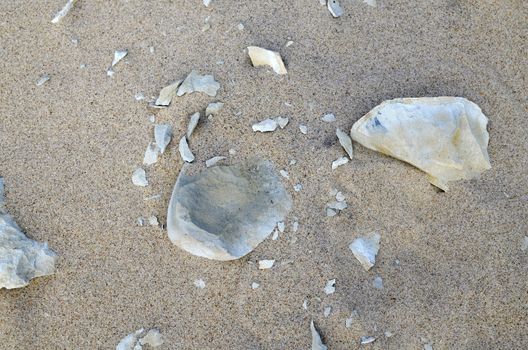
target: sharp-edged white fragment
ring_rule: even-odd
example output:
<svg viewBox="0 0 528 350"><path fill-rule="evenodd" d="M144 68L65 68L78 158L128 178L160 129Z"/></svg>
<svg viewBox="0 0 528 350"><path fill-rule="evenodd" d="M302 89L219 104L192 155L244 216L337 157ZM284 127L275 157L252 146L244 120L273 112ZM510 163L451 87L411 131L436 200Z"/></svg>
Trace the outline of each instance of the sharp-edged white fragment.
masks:
<svg viewBox="0 0 528 350"><path fill-rule="evenodd" d="M336 291L335 290L336 279L330 279L332 280L328 280L325 286L324 290L327 295L332 294Z"/></svg>
<svg viewBox="0 0 528 350"><path fill-rule="evenodd" d="M156 99L155 104L157 106L169 106L172 100L177 94L178 89L182 82L182 80L179 80L165 87L160 90L159 97Z"/></svg>
<svg viewBox="0 0 528 350"><path fill-rule="evenodd" d="M193 162L195 158L191 151L187 142L187 140L186 136L184 136L180 139L179 146L179 150L181 157L184 161L189 163Z"/></svg>
<svg viewBox="0 0 528 350"><path fill-rule="evenodd" d="M372 7L377 7L377 1L375 0L363 0L363 2Z"/></svg>
<svg viewBox="0 0 528 350"><path fill-rule="evenodd" d="M236 153L236 150L231 148L230 150L229 148L229 152L228 150L229 155L234 156L232 155L236 155L237 151Z"/></svg>
<svg viewBox="0 0 528 350"><path fill-rule="evenodd" d="M388 338L393 336L394 334L390 331L385 331L384 333L385 337L386 337Z"/></svg>
<svg viewBox="0 0 528 350"><path fill-rule="evenodd" d="M188 126L186 135L189 140L191 136L195 129L198 124L200 117L200 112L196 112L189 117L190 118Z"/></svg>
<svg viewBox="0 0 528 350"><path fill-rule="evenodd" d="M426 345L425 343L423 349L426 350L433 350L433 349L432 345L427 343Z"/></svg>
<svg viewBox="0 0 528 350"><path fill-rule="evenodd" d="M148 182L146 178L146 173L144 169L140 168L138 168L133 172L132 179L133 184L137 186L146 187L148 184Z"/></svg>
<svg viewBox="0 0 528 350"><path fill-rule="evenodd" d="M293 186L295 192L300 192L303 188L302 184L300 183L298 183Z"/></svg>
<svg viewBox="0 0 528 350"><path fill-rule="evenodd" d="M273 119L268 118L258 123L252 125L252 128L254 132L269 132L274 131L277 129L278 125L277 121Z"/></svg>
<svg viewBox="0 0 528 350"><path fill-rule="evenodd" d="M208 167L208 168L213 166L220 161L221 161L227 158L223 156L216 156L211 158L207 160L206 161L206 167Z"/></svg>
<svg viewBox="0 0 528 350"><path fill-rule="evenodd" d="M326 347L323 343L320 335L315 327L313 320L312 319L310 326L312 338L312 350L327 350L327 345Z"/></svg>
<svg viewBox="0 0 528 350"><path fill-rule="evenodd" d="M292 225L292 232L297 232L299 227L299 223L296 221L294 221Z"/></svg>
<svg viewBox="0 0 528 350"><path fill-rule="evenodd" d="M265 269L271 269L273 266L275 262L275 260L259 260L258 263L258 269L262 270Z"/></svg>
<svg viewBox="0 0 528 350"><path fill-rule="evenodd" d="M282 234L285 230L285 223L281 221L282 222L278 222L277 225L278 229Z"/></svg>
<svg viewBox="0 0 528 350"><path fill-rule="evenodd" d="M157 124L159 125L155 125L154 130L155 142L160 153L163 154L166 148L171 141L172 137L172 129L170 125L166 124Z"/></svg>
<svg viewBox="0 0 528 350"><path fill-rule="evenodd" d="M326 208L326 213L327 217L332 217L337 215L337 212L334 210L330 208Z"/></svg>
<svg viewBox="0 0 528 350"><path fill-rule="evenodd" d="M302 306L304 310L308 310L308 300L304 300Z"/></svg>
<svg viewBox="0 0 528 350"><path fill-rule="evenodd" d="M128 51L126 50L116 50L114 53L114 57L111 65L112 67L114 66L124 58L128 53Z"/></svg>
<svg viewBox="0 0 528 350"><path fill-rule="evenodd" d="M121 340L116 347L116 350L135 350L134 347L137 344L138 338L144 331L143 327L141 329L129 334L123 338ZM141 346L138 348L141 349Z"/></svg>
<svg viewBox="0 0 528 350"><path fill-rule="evenodd" d="M345 201L333 201L335 202L331 202L327 203L327 207L332 209L335 210L339 211L343 210L347 208L347 202Z"/></svg>
<svg viewBox="0 0 528 350"><path fill-rule="evenodd" d="M202 279L196 279L194 282L194 284L197 288L202 289L204 289L206 286L206 284L204 280Z"/></svg>
<svg viewBox="0 0 528 350"><path fill-rule="evenodd" d="M59 22L60 22L61 19L66 16L77 1L78 0L68 0L66 4L64 6L55 16L51 21L51 22L55 24Z"/></svg>
<svg viewBox="0 0 528 350"><path fill-rule="evenodd" d="M308 127L305 125L301 124L300 126L299 124L299 130L300 130L302 134L307 134L308 130Z"/></svg>
<svg viewBox="0 0 528 350"><path fill-rule="evenodd" d="M334 114L332 113L328 113L322 116L322 120L325 122L332 122L336 121L336 118Z"/></svg>
<svg viewBox="0 0 528 350"><path fill-rule="evenodd" d="M289 165L294 165L298 162L294 159L291 159L289 162Z"/></svg>
<svg viewBox="0 0 528 350"><path fill-rule="evenodd" d="M140 101L145 99L145 97L143 93L139 92L137 93L136 93L134 97L136 101Z"/></svg>
<svg viewBox="0 0 528 350"><path fill-rule="evenodd" d="M524 251L528 250L528 236L524 236L523 241L521 245L521 250Z"/></svg>
<svg viewBox="0 0 528 350"><path fill-rule="evenodd" d="M375 337L371 336L362 336L360 339L360 343L363 345L373 343L376 339Z"/></svg>
<svg viewBox="0 0 528 350"><path fill-rule="evenodd" d="M286 42L285 47L288 47L294 44L294 42L292 41L287 41L287 44Z"/></svg>
<svg viewBox="0 0 528 350"><path fill-rule="evenodd" d="M193 70L185 79L179 87L177 92L177 96L183 96L184 94L196 92L202 92L212 97L216 96L217 92L220 87L219 83L215 81L213 75L201 75Z"/></svg>
<svg viewBox="0 0 528 350"><path fill-rule="evenodd" d="M159 222L157 217L155 216L149 216L147 220L148 220L149 225L154 226L159 226Z"/></svg>
<svg viewBox="0 0 528 350"><path fill-rule="evenodd" d="M336 134L341 145L348 155L351 160L353 157L353 149L351 137L346 133L341 130L341 129L337 128L336 130Z"/></svg>
<svg viewBox="0 0 528 350"><path fill-rule="evenodd" d="M287 74L286 68L279 53L269 50L254 46L248 46L248 53L252 62L253 66L257 67L262 66L268 66L272 68L276 74Z"/></svg>
<svg viewBox="0 0 528 350"><path fill-rule="evenodd" d="M279 171L279 172L281 175L282 176L287 179L289 179L289 175L288 171L282 169L282 170Z"/></svg>
<svg viewBox="0 0 528 350"><path fill-rule="evenodd" d="M379 276L377 276L373 281L373 287L379 290L383 289L383 281L381 277Z"/></svg>
<svg viewBox="0 0 528 350"><path fill-rule="evenodd" d="M350 328L352 326L353 320L353 316L351 316L345 319L345 326L346 328Z"/></svg>
<svg viewBox="0 0 528 350"><path fill-rule="evenodd" d="M340 166L345 164L349 162L349 158L347 157L341 157L332 162L332 167L331 165L332 170L334 170L338 168Z"/></svg>
<svg viewBox="0 0 528 350"><path fill-rule="evenodd" d="M337 0L327 0L327 7L332 16L336 18L342 16L343 12L343 10Z"/></svg>
<svg viewBox="0 0 528 350"><path fill-rule="evenodd" d="M272 235L272 240L277 240L279 237L279 232L278 230L274 230L273 234Z"/></svg>
<svg viewBox="0 0 528 350"><path fill-rule="evenodd" d="M381 236L377 232L367 237L360 237L356 239L351 243L349 247L352 252L356 258L362 265L367 271L374 266L376 256L379 250L379 244Z"/></svg>
<svg viewBox="0 0 528 350"><path fill-rule="evenodd" d="M50 80L50 76L47 74L42 75L37 81L36 84L37 86L41 86L46 83L46 82Z"/></svg>
<svg viewBox="0 0 528 350"><path fill-rule="evenodd" d="M144 155L143 164L148 166L153 164L157 162L158 160L159 150L158 146L154 143L149 143L146 150Z"/></svg>
<svg viewBox="0 0 528 350"><path fill-rule="evenodd" d="M346 198L343 193L339 191L340 192L337 192L335 196L336 200L336 201L341 202L345 201Z"/></svg>
<svg viewBox="0 0 528 350"><path fill-rule="evenodd" d="M239 23L237 26L237 29L241 31L245 29L243 28L245 28L243 23Z"/></svg>
<svg viewBox="0 0 528 350"><path fill-rule="evenodd" d="M326 319L329 315L330 315L332 311L332 307L330 306L328 306L324 308L323 314Z"/></svg>
<svg viewBox="0 0 528 350"><path fill-rule="evenodd" d="M354 124L351 131L352 138L366 147L407 162L427 173L431 183L445 191L448 190L448 182L457 180L478 178L482 172L491 168L487 150L489 139L487 128L488 119L476 104L464 98L458 97L422 97L420 98L402 98L385 101L373 109Z"/></svg>
<svg viewBox="0 0 528 350"><path fill-rule="evenodd" d="M219 102L215 102L213 103L209 103L207 107L206 108L205 114L206 116L218 114L217 113L223 108L224 104L225 103Z"/></svg>
<svg viewBox="0 0 528 350"><path fill-rule="evenodd" d="M275 119L281 129L284 129L289 122L289 118L286 117L282 117L280 116L276 118Z"/></svg>
<svg viewBox="0 0 528 350"><path fill-rule="evenodd" d="M256 289L260 287L260 284L256 282L252 282L251 287L252 289Z"/></svg>
<svg viewBox="0 0 528 350"><path fill-rule="evenodd" d="M322 6L326 6L327 4L327 0L319 0L320 5Z"/></svg>
<svg viewBox="0 0 528 350"><path fill-rule="evenodd" d="M205 7L208 7L211 3L212 0L203 0L203 3Z"/></svg>
<svg viewBox="0 0 528 350"><path fill-rule="evenodd" d="M164 342L163 338L159 330L157 329L150 329L147 333L146 335L139 339L139 343L142 345L148 345L151 347L156 347L161 346Z"/></svg>
<svg viewBox="0 0 528 350"><path fill-rule="evenodd" d="M111 68L110 67L107 71L107 76L112 77L115 73L113 69Z"/></svg>

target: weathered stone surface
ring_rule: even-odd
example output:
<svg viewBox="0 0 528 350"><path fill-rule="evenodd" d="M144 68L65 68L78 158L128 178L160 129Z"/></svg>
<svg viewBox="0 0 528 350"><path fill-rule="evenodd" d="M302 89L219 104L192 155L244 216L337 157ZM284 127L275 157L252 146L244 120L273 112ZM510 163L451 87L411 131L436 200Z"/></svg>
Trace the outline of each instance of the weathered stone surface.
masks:
<svg viewBox="0 0 528 350"><path fill-rule="evenodd" d="M230 260L237 259L249 253L272 232L277 222L282 221L291 207L291 200L271 162L262 160L234 166L219 166L208 168L201 173L193 176L185 175L190 166L184 166L175 185L169 206L167 218L167 228L169 237L174 244L192 254L216 260Z"/></svg>
<svg viewBox="0 0 528 350"><path fill-rule="evenodd" d="M352 138L366 147L400 159L413 165L429 174L429 181L434 185L444 190L448 190L448 182L457 180L478 178L483 171L491 168L487 151L489 135L486 129L488 120L475 103L460 97L425 97L421 98L403 98L386 101L376 107L354 124L351 131Z"/></svg>

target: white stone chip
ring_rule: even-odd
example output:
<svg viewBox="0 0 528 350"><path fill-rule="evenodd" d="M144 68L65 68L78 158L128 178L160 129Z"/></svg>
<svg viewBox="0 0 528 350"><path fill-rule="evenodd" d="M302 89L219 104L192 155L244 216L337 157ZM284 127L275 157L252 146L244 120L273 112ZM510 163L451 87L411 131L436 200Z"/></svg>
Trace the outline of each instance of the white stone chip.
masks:
<svg viewBox="0 0 528 350"><path fill-rule="evenodd" d="M143 162L144 165L149 166L157 162L158 160L159 150L158 146L154 143L149 143L145 152Z"/></svg>
<svg viewBox="0 0 528 350"><path fill-rule="evenodd" d="M203 3L205 7L208 7L211 3L212 0L203 0Z"/></svg>
<svg viewBox="0 0 528 350"><path fill-rule="evenodd" d="M149 216L147 220L148 220L149 225L154 226L159 226L159 222L157 217L155 216Z"/></svg>
<svg viewBox="0 0 528 350"><path fill-rule="evenodd" d="M247 47L250 58L254 67L264 66L268 66L272 68L276 74L281 74L279 75L287 74L286 68L279 53L269 50L254 46Z"/></svg>
<svg viewBox="0 0 528 350"><path fill-rule="evenodd" d="M356 258L362 265L367 271L374 266L375 262L376 256L379 250L379 244L381 236L377 232L367 237L360 237L354 240L349 246L350 249L353 253Z"/></svg>
<svg viewBox="0 0 528 350"><path fill-rule="evenodd" d="M374 278L373 283L373 287L379 290L382 290L383 288L383 281L381 277L379 276L378 276Z"/></svg>
<svg viewBox="0 0 528 350"><path fill-rule="evenodd" d="M337 128L336 131L336 135L338 138L339 142L348 155L351 160L353 157L353 151L352 140L350 136L346 133L341 130L341 129Z"/></svg>
<svg viewBox="0 0 528 350"><path fill-rule="evenodd" d="M239 23L237 26L237 29L241 31L245 29L243 28L245 28L243 23Z"/></svg>
<svg viewBox="0 0 528 350"><path fill-rule="evenodd" d="M353 321L353 317L352 316L345 319L345 326L346 328L350 328L352 325Z"/></svg>
<svg viewBox="0 0 528 350"><path fill-rule="evenodd" d="M327 7L333 17L337 18L343 15L343 10L337 0L327 0Z"/></svg>
<svg viewBox="0 0 528 350"><path fill-rule="evenodd" d="M326 284L324 289L325 293L325 294L329 295L334 293L335 291L335 289L336 279L330 279L332 280L328 280Z"/></svg>
<svg viewBox="0 0 528 350"><path fill-rule="evenodd" d="M328 306L324 308L323 314L326 319L329 315L330 315L332 311L332 307L330 306Z"/></svg>
<svg viewBox="0 0 528 350"><path fill-rule="evenodd" d="M147 333L146 335L139 339L139 343L142 345L148 345L151 347L156 347L161 346L164 342L163 338L159 330L157 329L150 329Z"/></svg>
<svg viewBox="0 0 528 350"><path fill-rule="evenodd" d="M323 343L320 335L315 327L313 320L312 319L310 326L312 337L312 350L327 350L327 345L326 347Z"/></svg>
<svg viewBox="0 0 528 350"><path fill-rule="evenodd" d="M260 286L260 284L256 282L252 282L251 287L253 290L259 288Z"/></svg>
<svg viewBox="0 0 528 350"><path fill-rule="evenodd" d="M332 209L334 210L341 211L347 208L348 206L346 201L333 201L335 202L331 202L327 203L327 207Z"/></svg>
<svg viewBox="0 0 528 350"><path fill-rule="evenodd" d="M269 132L274 131L277 129L278 125L277 121L273 119L268 118L258 123L252 125L252 128L254 132Z"/></svg>
<svg viewBox="0 0 528 350"><path fill-rule="evenodd" d="M37 81L36 84L37 86L41 86L46 83L46 82L50 80L50 76L47 74L42 75Z"/></svg>
<svg viewBox="0 0 528 350"><path fill-rule="evenodd" d="M292 41L287 41L287 44L286 42L285 47L288 47L294 44L294 42Z"/></svg>
<svg viewBox="0 0 528 350"><path fill-rule="evenodd" d="M114 53L114 57L111 65L112 67L116 65L119 62L126 56L127 56L128 52L127 50L116 50Z"/></svg>
<svg viewBox="0 0 528 350"><path fill-rule="evenodd" d="M274 230L273 234L272 235L272 240L277 240L279 237L279 232L278 230Z"/></svg>
<svg viewBox="0 0 528 350"><path fill-rule="evenodd" d="M158 148L160 153L163 154L166 148L171 141L172 137L172 129L170 125L166 124L159 124L154 126L154 130L155 142Z"/></svg>
<svg viewBox="0 0 528 350"><path fill-rule="evenodd" d="M68 0L66 4L64 6L54 17L50 22L56 24L59 23L62 18L66 16L77 1L78 0Z"/></svg>
<svg viewBox="0 0 528 350"><path fill-rule="evenodd" d="M191 136L199 122L200 116L200 112L196 112L190 116L189 125L188 123L187 131L186 135L189 140Z"/></svg>
<svg viewBox="0 0 528 350"><path fill-rule="evenodd" d="M334 210L330 208L326 208L326 213L327 217L332 217L337 215L337 212Z"/></svg>
<svg viewBox="0 0 528 350"><path fill-rule="evenodd" d="M145 97L143 93L139 92L137 93L136 93L134 97L136 101L140 101L145 99Z"/></svg>
<svg viewBox="0 0 528 350"><path fill-rule="evenodd" d="M189 163L193 162L195 158L191 151L187 142L187 140L186 136L184 136L180 139L179 146L179 150L182 160Z"/></svg>
<svg viewBox="0 0 528 350"><path fill-rule="evenodd" d="M258 262L258 269L262 270L265 269L271 269L273 266L275 262L275 260L261 260L259 261Z"/></svg>
<svg viewBox="0 0 528 350"><path fill-rule="evenodd" d="M213 102L215 103L210 103L206 108L205 114L206 116L218 114L217 113L223 108L224 104L225 103L219 102Z"/></svg>
<svg viewBox="0 0 528 350"><path fill-rule="evenodd" d="M160 90L159 97L156 99L155 104L157 106L169 106L173 98L177 95L177 91L183 80L179 80L165 87Z"/></svg>
<svg viewBox="0 0 528 350"><path fill-rule="evenodd" d="M289 179L289 175L288 171L282 169L282 170L279 171L279 172L281 175L282 176L287 179Z"/></svg>
<svg viewBox="0 0 528 350"><path fill-rule="evenodd" d="M296 192L300 192L303 188L302 184L300 183L298 183L293 186L294 187L294 191Z"/></svg>
<svg viewBox="0 0 528 350"><path fill-rule="evenodd" d="M385 331L384 333L385 337L386 337L388 338L393 336L394 334L390 331Z"/></svg>
<svg viewBox="0 0 528 350"><path fill-rule="evenodd" d="M426 350L433 350L433 348L431 344L424 344L423 349Z"/></svg>
<svg viewBox="0 0 528 350"><path fill-rule="evenodd" d="M308 310L308 300L304 300L302 306L304 310Z"/></svg>
<svg viewBox="0 0 528 350"><path fill-rule="evenodd" d="M212 97L216 96L217 92L220 87L219 83L215 81L213 75L201 75L193 70L185 79L178 89L177 96L183 96L184 94L196 92L202 92Z"/></svg>
<svg viewBox="0 0 528 350"><path fill-rule="evenodd" d="M360 343L363 345L373 343L376 339L375 337L371 336L362 336L360 339Z"/></svg>
<svg viewBox="0 0 528 350"><path fill-rule="evenodd" d="M349 158L347 157L341 157L332 162L332 167L331 165L332 170L334 170L338 168L340 166L345 164L349 162Z"/></svg>
<svg viewBox="0 0 528 350"><path fill-rule="evenodd" d="M141 329L129 334L123 338L121 340L116 347L116 350L135 350L134 348L137 342L138 342L138 338L144 331L143 327ZM141 348L141 344L139 348L140 350Z"/></svg>
<svg viewBox="0 0 528 350"><path fill-rule="evenodd" d="M293 232L297 232L299 227L299 223L296 221L294 221L292 225L292 230Z"/></svg>
<svg viewBox="0 0 528 350"><path fill-rule="evenodd" d="M343 193L339 191L340 192L337 192L335 196L336 200L336 201L341 202L345 201L346 198Z"/></svg>
<svg viewBox="0 0 528 350"><path fill-rule="evenodd" d="M307 134L308 130L308 127L305 125L301 124L300 126L299 124L299 130L300 130L302 134Z"/></svg>
<svg viewBox="0 0 528 350"><path fill-rule="evenodd" d="M196 279L194 282L194 284L197 288L202 289L204 289L206 286L206 284L204 280L202 279Z"/></svg>
<svg viewBox="0 0 528 350"><path fill-rule="evenodd" d="M521 250L524 251L528 250L528 236L524 236L523 241L521 245Z"/></svg>
<svg viewBox="0 0 528 350"><path fill-rule="evenodd" d="M234 156L232 155L236 155L237 151L236 153L236 150L231 148L230 150L229 148L229 152L228 150L229 155Z"/></svg>
<svg viewBox="0 0 528 350"><path fill-rule="evenodd" d="M285 117L282 117L280 116L276 118L275 119L280 128L283 129L286 127L289 122L289 118Z"/></svg>
<svg viewBox="0 0 528 350"><path fill-rule="evenodd" d="M363 2L372 7L377 7L377 1L375 0L363 0Z"/></svg>
<svg viewBox="0 0 528 350"><path fill-rule="evenodd" d="M148 182L146 178L146 173L144 169L140 168L138 168L133 172L132 179L133 184L137 186L146 187L148 184Z"/></svg>
<svg viewBox="0 0 528 350"><path fill-rule="evenodd" d="M332 122L336 121L336 118L334 114L332 113L328 113L322 116L322 120L325 122Z"/></svg>
<svg viewBox="0 0 528 350"><path fill-rule="evenodd" d="M285 230L285 223L283 222L278 222L277 225L278 229L282 234Z"/></svg>
<svg viewBox="0 0 528 350"><path fill-rule="evenodd" d="M224 160L227 158L223 156L216 156L211 158L205 161L207 169L208 168L213 166L220 161Z"/></svg>

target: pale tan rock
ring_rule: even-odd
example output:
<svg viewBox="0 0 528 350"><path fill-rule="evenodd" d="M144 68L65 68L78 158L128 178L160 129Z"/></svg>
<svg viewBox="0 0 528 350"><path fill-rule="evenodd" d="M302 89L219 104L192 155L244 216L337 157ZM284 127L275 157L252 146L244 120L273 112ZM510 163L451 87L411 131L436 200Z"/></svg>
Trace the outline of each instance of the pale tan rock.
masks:
<svg viewBox="0 0 528 350"><path fill-rule="evenodd" d="M159 96L155 102L156 107L157 106L169 106L173 98L177 95L177 91L183 80L179 80L167 86L160 90Z"/></svg>
<svg viewBox="0 0 528 350"><path fill-rule="evenodd" d="M385 101L368 113L354 124L351 131L352 138L366 147L394 157L414 165L428 174L430 182L444 191L448 189L448 182L457 180L478 178L483 171L491 168L487 151L489 135L486 129L488 119L476 104L464 98L458 97L425 97L421 98L404 98Z"/></svg>
<svg viewBox="0 0 528 350"><path fill-rule="evenodd" d="M253 66L257 67L262 66L268 66L272 68L276 74L287 74L286 68L279 53L269 50L254 46L248 46L248 53L252 62Z"/></svg>

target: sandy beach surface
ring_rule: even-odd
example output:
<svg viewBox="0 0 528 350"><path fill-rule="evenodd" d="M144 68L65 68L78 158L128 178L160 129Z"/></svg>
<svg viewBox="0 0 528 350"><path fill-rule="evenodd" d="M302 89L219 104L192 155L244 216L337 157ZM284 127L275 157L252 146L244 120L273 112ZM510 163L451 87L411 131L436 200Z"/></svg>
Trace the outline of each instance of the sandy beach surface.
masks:
<svg viewBox="0 0 528 350"><path fill-rule="evenodd" d="M114 349L121 338L140 328L159 328L166 342L159 349L311 349L310 320L314 320L329 349L423 349L427 343L435 349L526 349L528 345L528 252L521 249L528 230L528 24L528 2L520 0L488 1L441 0L437 1L379 0L376 8L357 0L341 0L345 15L336 19L317 0L213 1L207 9L200 0L120 1L80 1L59 24L49 23L66 0L3 1L0 6L0 175L5 178L7 208L30 238L46 242L58 255L56 275L35 279L26 288L0 291L0 349ZM226 164L236 164L251 157L262 157L289 171L290 179L283 179L294 203L278 241L267 239L245 258L230 262L211 261L188 254L171 243L162 227L136 226L137 217L155 215L165 224L170 193L183 163L178 152L178 140L185 132L189 115L218 100L226 103L222 111L199 125L190 144L199 167L212 156L227 156ZM355 159L332 172L331 162L344 154L335 137L336 126L349 131L354 122L386 98L440 96L463 96L478 104L489 119L491 169L476 180L455 182L445 194L428 183L425 174L410 165L355 144ZM192 70L211 75L222 85L216 98L197 93L176 98L168 109L154 110L146 105L166 85L185 76ZM147 168L150 185L144 189L131 184L131 173L141 165L146 146L154 137L149 116L173 126L175 138L157 164ZM355 238L376 231L381 234L381 246L375 267L365 272L348 247ZM252 44L280 52L289 71L285 77L252 65L244 49ZM280 114L291 120L286 129L264 134L252 133L251 124ZM335 217L325 217L325 206L334 188L343 192L350 206ZM115 50L128 49L129 55L114 67L114 77L106 76ZM258 271L256 262L261 259L277 259L273 270ZM335 294L323 293L327 280L336 279ZM360 336L377 336L373 344L360 345ZM334 112L336 122L322 122L322 114ZM372 287L376 276L383 277L383 290ZM43 73L52 77L43 86L35 86ZM196 287L194 281L201 278L207 284L203 290ZM306 136L299 132L300 123L309 126ZM299 221L299 231L291 231L294 220ZM299 193L292 189L298 182L304 186ZM325 318L322 310L331 306L331 314ZM350 328L344 324L356 310ZM211 29L202 31L207 17ZM161 199L144 200L159 193ZM147 98L136 102L137 93Z"/></svg>

